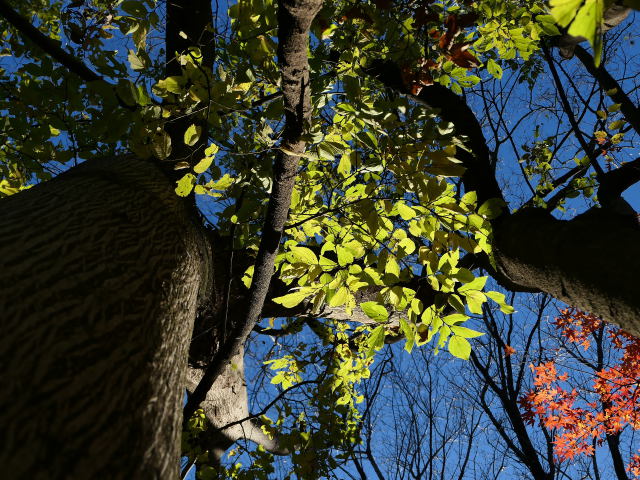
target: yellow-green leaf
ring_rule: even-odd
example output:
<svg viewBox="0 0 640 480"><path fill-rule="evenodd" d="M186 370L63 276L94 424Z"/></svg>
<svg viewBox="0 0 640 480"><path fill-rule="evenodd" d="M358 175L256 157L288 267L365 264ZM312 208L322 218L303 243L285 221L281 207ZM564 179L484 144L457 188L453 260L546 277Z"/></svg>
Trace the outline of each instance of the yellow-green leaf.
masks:
<svg viewBox="0 0 640 480"><path fill-rule="evenodd" d="M515 312L514 308L506 303L504 294L499 292L491 291L487 291L489 292L485 292L485 295L490 298L499 305L501 311L506 314L510 314Z"/></svg>
<svg viewBox="0 0 640 480"><path fill-rule="evenodd" d="M180 179L176 182L177 184L175 191L179 196L185 197L190 194L195 184L196 177L192 173L187 173Z"/></svg>
<svg viewBox="0 0 640 480"><path fill-rule="evenodd" d="M360 307L367 316L377 322L386 322L388 319L388 313L385 307L377 302L370 301L368 302L364 302L360 304Z"/></svg>
<svg viewBox="0 0 640 480"><path fill-rule="evenodd" d="M289 253L287 257L291 263L303 263L309 265L316 265L319 263L316 254L310 249L306 247L300 246L295 246L291 248Z"/></svg>
<svg viewBox="0 0 640 480"><path fill-rule="evenodd" d="M407 321L401 318L400 321L400 327L406 339L405 348L406 352L411 353L412 350L415 343L415 331L413 327L407 323Z"/></svg>
<svg viewBox="0 0 640 480"><path fill-rule="evenodd" d="M384 326L380 325L373 330L369 336L367 340L367 344L368 348L366 354L367 357L371 357L375 351L381 349L384 345L385 333Z"/></svg>
<svg viewBox="0 0 640 480"><path fill-rule="evenodd" d="M454 335L449 340L448 348L450 353L454 356L468 361L471 351L471 346L469 342L464 338L460 336Z"/></svg>
<svg viewBox="0 0 640 480"><path fill-rule="evenodd" d="M484 335L484 333L473 330L465 327L455 325L451 327L453 334L466 338L473 338L478 337Z"/></svg>
<svg viewBox="0 0 640 480"><path fill-rule="evenodd" d="M215 158L211 156L207 156L200 160L193 168L194 172L197 173L202 173L206 171L211 165L214 159Z"/></svg>
<svg viewBox="0 0 640 480"><path fill-rule="evenodd" d="M301 303L305 299L310 296L315 292L315 289L305 288L293 292L280 297L277 297L271 300L274 302L284 306L286 308L292 308Z"/></svg>
<svg viewBox="0 0 640 480"><path fill-rule="evenodd" d="M184 143L189 146L194 146L200 138L201 131L201 127L191 124L187 129L184 134Z"/></svg>
<svg viewBox="0 0 640 480"><path fill-rule="evenodd" d="M501 79L503 74L502 68L492 59L487 60L487 71L494 77L498 79Z"/></svg>
<svg viewBox="0 0 640 480"><path fill-rule="evenodd" d="M349 297L350 293L348 287L342 286L330 296L328 302L329 306L336 307L340 306L346 303Z"/></svg>

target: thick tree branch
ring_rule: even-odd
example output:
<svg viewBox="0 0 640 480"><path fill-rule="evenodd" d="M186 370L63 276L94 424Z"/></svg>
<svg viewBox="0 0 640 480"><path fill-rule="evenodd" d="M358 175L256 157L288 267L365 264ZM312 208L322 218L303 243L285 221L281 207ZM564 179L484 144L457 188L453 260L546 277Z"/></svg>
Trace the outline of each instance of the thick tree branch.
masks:
<svg viewBox="0 0 640 480"><path fill-rule="evenodd" d="M480 205L487 200L494 198L503 199L502 191L496 179L490 156L490 152L480 125L475 115L463 99L444 86L436 84L423 88L418 96L409 93L403 84L400 69L394 62L381 60L372 63L365 71L370 75L382 82L385 86L403 93L422 105L439 110L439 115L443 120L453 123L457 134L467 137L465 142L468 152L459 147L455 156L462 161L466 171L462 178L467 191L476 191Z"/></svg>
<svg viewBox="0 0 640 480"><path fill-rule="evenodd" d="M282 147L274 163L273 183L251 286L248 296L248 306L245 314L235 326L231 336L215 354L201 381L193 393L184 409L184 417L187 421L203 400L216 379L224 369L228 361L243 345L260 317L274 271L274 262L279 246L281 235L287 218L300 155L307 145L301 136L311 121L311 108L309 85L309 69L307 55L309 31L313 19L321 7L321 0L280 0L278 14L278 59L282 73L285 116L285 125L282 140Z"/></svg>
<svg viewBox="0 0 640 480"><path fill-rule="evenodd" d="M588 211L569 221L558 220L542 209L524 209L498 223L494 230L494 249L496 261L503 274L519 284L538 288L569 304L598 315L636 336L640 336L640 306L635 272L640 271L640 257L637 253L640 242L640 228L634 218L605 208L597 208Z"/></svg>
<svg viewBox="0 0 640 480"><path fill-rule="evenodd" d="M634 160L624 164L618 168L605 173L598 191L600 196L603 194L611 198L617 198L628 188L640 181L640 156Z"/></svg>

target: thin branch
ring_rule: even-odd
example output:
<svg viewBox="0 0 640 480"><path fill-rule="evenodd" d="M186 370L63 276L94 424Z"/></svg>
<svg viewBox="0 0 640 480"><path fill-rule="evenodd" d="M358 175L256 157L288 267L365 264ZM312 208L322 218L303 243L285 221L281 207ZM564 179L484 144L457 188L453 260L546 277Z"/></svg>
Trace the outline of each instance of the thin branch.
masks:
<svg viewBox="0 0 640 480"><path fill-rule="evenodd" d="M615 93L610 94L611 99L616 103L620 104L620 110L629 124L633 127L636 132L640 134L640 109L636 106L622 89L619 84L603 66L596 67L594 63L593 58L582 46L576 44L575 51L576 57L582 62L586 69L598 82L601 88L606 91L611 91L615 90Z"/></svg>
<svg viewBox="0 0 640 480"><path fill-rule="evenodd" d="M555 61L552 56L548 47L543 44L542 46L543 52L549 66L559 96L564 110L570 123L576 137L582 149L588 157L600 180L604 172L597 161L597 156L593 154L592 150L583 135L570 104L555 65Z"/></svg>

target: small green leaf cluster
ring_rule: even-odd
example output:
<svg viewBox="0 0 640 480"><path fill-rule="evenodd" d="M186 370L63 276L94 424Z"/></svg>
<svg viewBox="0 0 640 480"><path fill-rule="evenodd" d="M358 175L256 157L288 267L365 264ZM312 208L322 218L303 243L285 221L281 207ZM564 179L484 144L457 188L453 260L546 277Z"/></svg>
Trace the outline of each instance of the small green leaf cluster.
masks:
<svg viewBox="0 0 640 480"><path fill-rule="evenodd" d="M542 2L537 1L517 2L504 2L496 0L480 2L480 9L484 15L482 25L478 27L478 37L474 44L477 51L482 52L494 51L498 58L506 61L515 59L518 54L523 60L528 60L537 49L541 37L558 35L560 33L554 23L553 17L547 14L546 5ZM492 75L497 78L501 78L501 71L494 65L487 62L487 68Z"/></svg>
<svg viewBox="0 0 640 480"><path fill-rule="evenodd" d="M333 117L314 134L318 141L302 160L303 164L293 196L283 250L276 261L280 278L292 287L291 293L272 300L290 309L303 305L317 314L329 308L343 310L350 316L358 307L376 326L371 328L365 348L367 358L383 346L387 333L400 328L408 340L407 350L430 341L435 333L439 334L438 348L442 348L453 332L452 327L469 318L465 313L480 314L487 297L498 302L505 311L512 311L498 293L485 294L482 290L487 277L476 278L467 268L458 265L462 252L491 254L491 234L489 220L498 216L505 204L494 199L478 206L474 191L460 196L452 180L465 172L455 154L462 146L450 126L397 99L396 107L404 117L403 131L393 132L398 118L389 113L388 100L382 98L364 82L350 85L344 81L350 103L338 101L332 104ZM418 287L422 283L431 294L430 304L423 302ZM359 302L362 292L378 291L376 298ZM460 316L441 321L447 309L454 309ZM463 340L455 340L452 349L457 352L455 345L465 345Z"/></svg>

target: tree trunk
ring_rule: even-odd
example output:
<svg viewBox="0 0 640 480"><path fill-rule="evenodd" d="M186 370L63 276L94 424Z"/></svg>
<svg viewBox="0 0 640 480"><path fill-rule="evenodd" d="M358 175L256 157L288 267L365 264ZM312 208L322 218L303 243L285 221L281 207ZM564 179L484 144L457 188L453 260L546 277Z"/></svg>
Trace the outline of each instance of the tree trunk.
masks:
<svg viewBox="0 0 640 480"><path fill-rule="evenodd" d="M177 478L179 463L179 438L188 346L199 296L210 286L209 247L190 206L174 194L172 185L153 163L125 157L90 161L50 181L0 202L0 291L6 304L2 306L3 333L0 342L0 377L3 383L0 398L0 424L2 428L1 466L11 478L157 478L166 479Z"/></svg>

